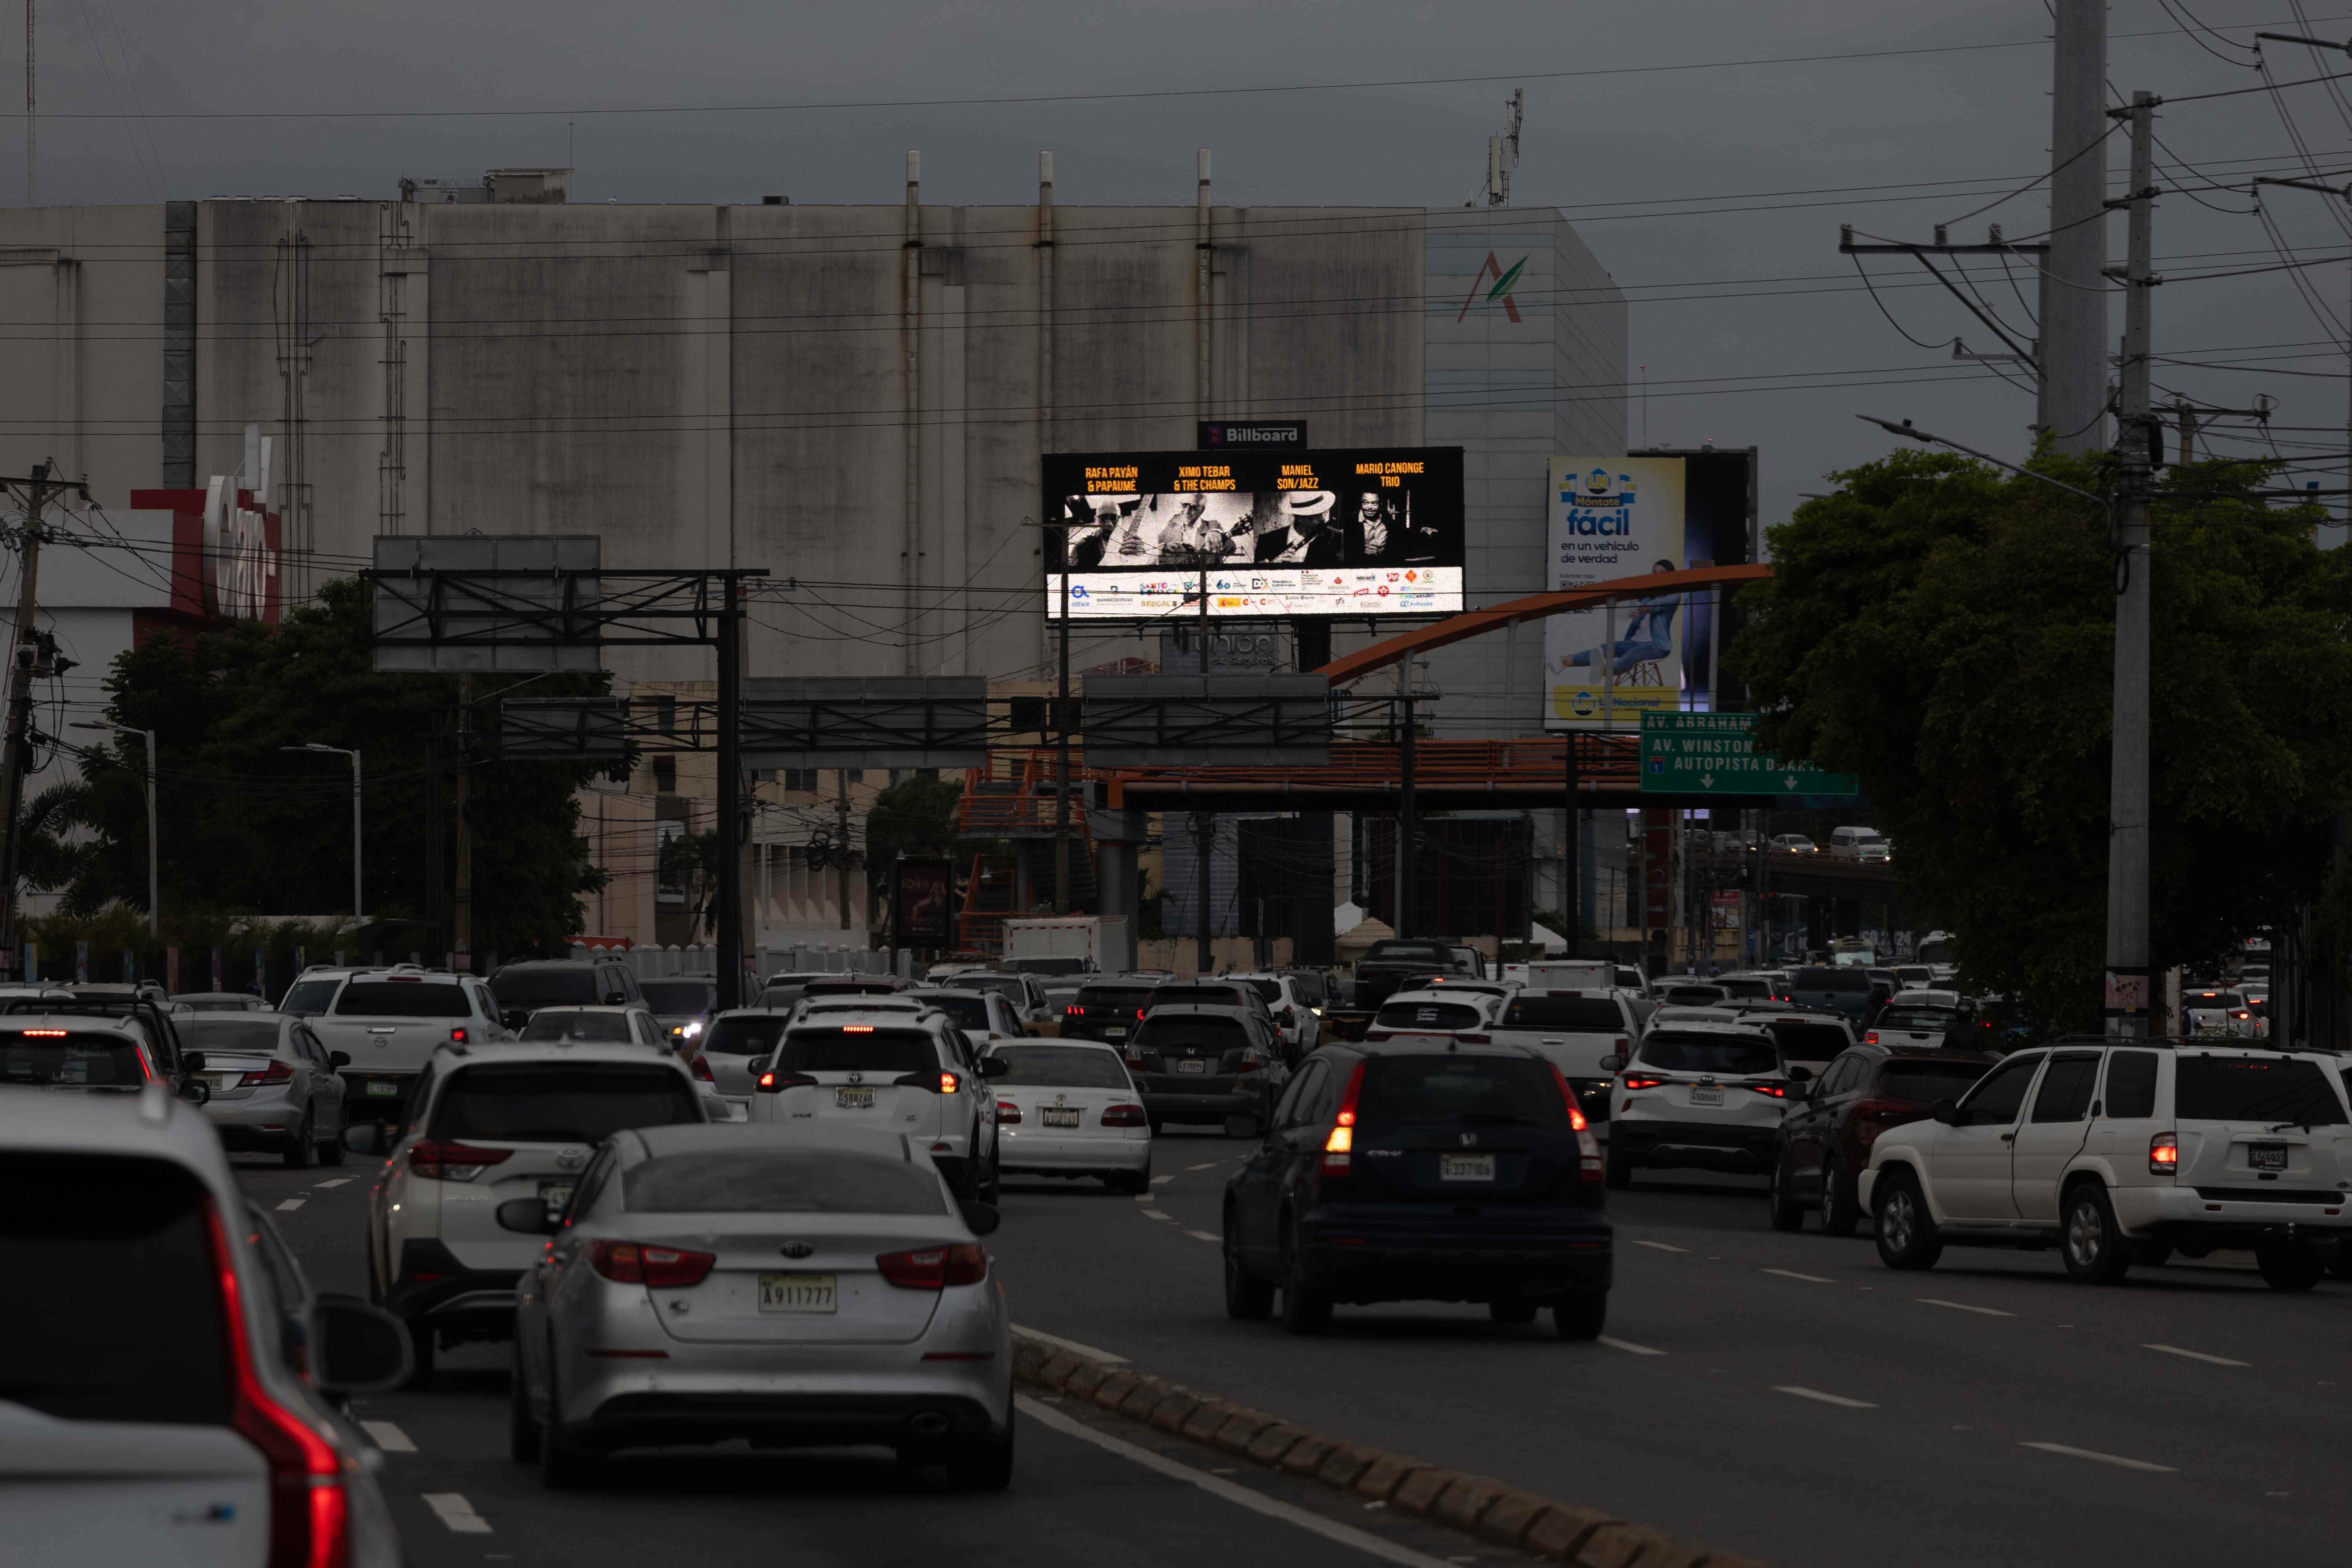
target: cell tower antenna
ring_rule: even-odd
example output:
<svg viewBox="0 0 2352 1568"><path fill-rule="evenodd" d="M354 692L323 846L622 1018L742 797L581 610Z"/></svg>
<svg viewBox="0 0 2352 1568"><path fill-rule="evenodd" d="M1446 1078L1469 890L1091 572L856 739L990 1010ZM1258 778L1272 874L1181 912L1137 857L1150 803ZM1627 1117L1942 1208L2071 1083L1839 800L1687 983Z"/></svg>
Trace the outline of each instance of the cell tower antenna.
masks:
<svg viewBox="0 0 2352 1568"><path fill-rule="evenodd" d="M1475 189L1465 206L1510 206L1510 177L1517 165L1523 110L1524 89L1516 88L1506 103L1507 112L1503 132L1488 138L1486 174L1481 185Z"/></svg>

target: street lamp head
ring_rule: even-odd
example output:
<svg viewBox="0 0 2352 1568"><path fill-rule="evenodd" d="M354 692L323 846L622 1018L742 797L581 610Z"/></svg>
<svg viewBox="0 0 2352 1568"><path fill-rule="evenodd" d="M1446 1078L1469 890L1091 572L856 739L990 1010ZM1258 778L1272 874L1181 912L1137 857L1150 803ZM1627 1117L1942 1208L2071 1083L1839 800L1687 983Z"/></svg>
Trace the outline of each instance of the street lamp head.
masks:
<svg viewBox="0 0 2352 1568"><path fill-rule="evenodd" d="M1905 437L1924 442L1933 442L1936 438L1915 428L1911 420L1906 418L1899 423L1866 415L1855 415L1857 418L1877 426L1895 435Z"/></svg>
<svg viewBox="0 0 2352 1568"><path fill-rule="evenodd" d="M117 731L118 727L108 723L94 721L71 721L68 727L82 730L99 731L110 732Z"/></svg>

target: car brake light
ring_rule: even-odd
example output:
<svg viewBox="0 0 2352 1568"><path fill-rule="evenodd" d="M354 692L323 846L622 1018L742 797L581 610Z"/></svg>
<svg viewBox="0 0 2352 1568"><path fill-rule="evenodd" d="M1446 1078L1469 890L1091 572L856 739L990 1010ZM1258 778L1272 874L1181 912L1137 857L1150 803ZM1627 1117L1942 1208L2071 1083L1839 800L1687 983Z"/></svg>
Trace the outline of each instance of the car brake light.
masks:
<svg viewBox="0 0 2352 1568"><path fill-rule="evenodd" d="M716 1264L714 1254L635 1242L600 1239L591 1243L590 1262L596 1274L616 1283L641 1283L649 1287L672 1289L698 1285Z"/></svg>
<svg viewBox="0 0 2352 1568"><path fill-rule="evenodd" d="M1551 1069L1568 1115L1570 1127L1577 1136L1580 1152L1580 1178L1581 1182L1599 1183L1604 1179L1605 1172L1601 1152L1571 1088L1555 1064Z"/></svg>
<svg viewBox="0 0 2352 1568"><path fill-rule="evenodd" d="M875 1026L844 1025L840 1027L843 1033L857 1033L864 1034L875 1032Z"/></svg>
<svg viewBox="0 0 2352 1568"><path fill-rule="evenodd" d="M473 1180L483 1169L506 1162L513 1152L509 1150L482 1148L454 1142L446 1142L427 1139L419 1141L409 1149L408 1158L413 1173L425 1178L464 1182Z"/></svg>
<svg viewBox="0 0 2352 1568"><path fill-rule="evenodd" d="M246 1072L239 1078L239 1086L247 1088L291 1081L293 1075L291 1065L281 1061L272 1061L264 1070Z"/></svg>
<svg viewBox="0 0 2352 1568"><path fill-rule="evenodd" d="M706 1058L696 1057L690 1064L692 1075L700 1081L715 1083L715 1076Z"/></svg>
<svg viewBox="0 0 2352 1568"><path fill-rule="evenodd" d="M1075 1004L1066 1005L1065 1011L1066 1016L1071 1016L1083 1017L1085 1014L1084 1006Z"/></svg>
<svg viewBox="0 0 2352 1568"><path fill-rule="evenodd" d="M2153 1135L2150 1141L2148 1154L2148 1172L2153 1174L2172 1175L2177 1173L2179 1159L2176 1133L2166 1132Z"/></svg>
<svg viewBox="0 0 2352 1568"><path fill-rule="evenodd" d="M1139 1006L1135 1013L1136 1019L1139 1022L1144 1019L1146 1010Z"/></svg>
<svg viewBox="0 0 2352 1568"><path fill-rule="evenodd" d="M1785 1099L1788 1091L1786 1085L1760 1083L1752 1083L1745 1086L1752 1090L1773 1098Z"/></svg>
<svg viewBox="0 0 2352 1568"><path fill-rule="evenodd" d="M1131 1127L1148 1125L1148 1116L1143 1107L1133 1103L1116 1103L1106 1108L1102 1114L1101 1123L1106 1126Z"/></svg>
<svg viewBox="0 0 2352 1568"><path fill-rule="evenodd" d="M995 1119L998 1125L1017 1124L1023 1122L1023 1114L1017 1104L1012 1101L1000 1100L997 1104Z"/></svg>
<svg viewBox="0 0 2352 1568"><path fill-rule="evenodd" d="M1334 1124L1327 1137L1321 1168L1326 1173L1347 1173L1351 1167L1352 1142L1359 1100L1368 1063L1360 1059L1350 1073Z"/></svg>
<svg viewBox="0 0 2352 1568"><path fill-rule="evenodd" d="M1863 1043L1875 1045L1879 1043L1879 1036L1875 1029L1865 1031Z"/></svg>
<svg viewBox="0 0 2352 1568"><path fill-rule="evenodd" d="M756 1082L758 1091L779 1093L792 1088L818 1086L818 1080L808 1075L794 1072L763 1071Z"/></svg>
<svg viewBox="0 0 2352 1568"><path fill-rule="evenodd" d="M455 1026L450 1029L448 1037L451 1043L459 1044L467 1043L469 1037L467 1030L462 1026Z"/></svg>
<svg viewBox="0 0 2352 1568"><path fill-rule="evenodd" d="M1491 1035L1484 1033L1463 1033L1456 1037L1458 1042L1481 1045L1492 1044Z"/></svg>
<svg viewBox="0 0 2352 1568"><path fill-rule="evenodd" d="M61 1038L67 1037L68 1031L63 1029L26 1029L19 1032L24 1037Z"/></svg>
<svg viewBox="0 0 2352 1568"><path fill-rule="evenodd" d="M246 1315L229 1237L216 1209L207 1202L206 1215L222 1302L226 1347L235 1383L236 1405L229 1425L262 1452L268 1468L270 1495L268 1568L343 1568L350 1559L350 1502L342 1483L342 1457L314 1426L277 1401L257 1376L247 1341Z"/></svg>
<svg viewBox="0 0 2352 1568"><path fill-rule="evenodd" d="M1627 1076L1622 1079L1621 1088L1629 1090L1638 1090L1659 1087L1666 1081L1661 1078L1646 1076Z"/></svg>
<svg viewBox="0 0 2352 1568"><path fill-rule="evenodd" d="M876 1266L887 1282L902 1289L938 1290L948 1285L969 1285L982 1282L987 1274L987 1258L983 1247L971 1242L877 1256Z"/></svg>

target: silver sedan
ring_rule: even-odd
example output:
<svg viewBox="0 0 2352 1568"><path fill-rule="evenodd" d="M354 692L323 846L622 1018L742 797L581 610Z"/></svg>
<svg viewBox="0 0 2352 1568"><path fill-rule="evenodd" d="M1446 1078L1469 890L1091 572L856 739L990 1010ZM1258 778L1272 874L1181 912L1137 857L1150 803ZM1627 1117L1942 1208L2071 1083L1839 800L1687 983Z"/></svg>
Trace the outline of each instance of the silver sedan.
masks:
<svg viewBox="0 0 2352 1568"><path fill-rule="evenodd" d="M900 1135L826 1133L760 1126L656 1126L617 1133L598 1150L559 1220L536 1197L499 1205L499 1225L552 1238L518 1284L509 1448L517 1461L537 1462L549 1487L581 1486L614 1450L747 1439L762 1447L884 1446L909 1464L942 1464L956 1485L998 1490L1009 1484L1013 1454L1010 1320L980 1237L996 1228L993 1207L957 1201L925 1152Z"/></svg>
<svg viewBox="0 0 2352 1568"><path fill-rule="evenodd" d="M316 1159L332 1164L342 1163L345 1086L337 1069L349 1062L345 1053L328 1050L303 1018L270 1012L181 1014L174 1021L184 1050L203 1053L202 1079L210 1090L204 1110L227 1150L280 1152L289 1168L306 1168Z"/></svg>

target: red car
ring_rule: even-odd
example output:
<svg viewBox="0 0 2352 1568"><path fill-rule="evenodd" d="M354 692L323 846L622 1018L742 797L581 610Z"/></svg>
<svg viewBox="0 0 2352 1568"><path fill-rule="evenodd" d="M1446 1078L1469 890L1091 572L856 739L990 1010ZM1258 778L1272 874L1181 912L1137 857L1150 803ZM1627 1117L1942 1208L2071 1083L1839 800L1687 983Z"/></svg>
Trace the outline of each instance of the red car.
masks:
<svg viewBox="0 0 2352 1568"><path fill-rule="evenodd" d="M1868 1163L1874 1140L1889 1128L1927 1118L1937 1100L1959 1098L2000 1058L1987 1054L1863 1044L1839 1054L1812 1082L1791 1089L1804 1100L1790 1108L1780 1127L1770 1173L1769 1201L1772 1226L1786 1232L1801 1229L1806 1209L1820 1209L1826 1235L1851 1236L1861 1219L1854 1177Z"/></svg>

